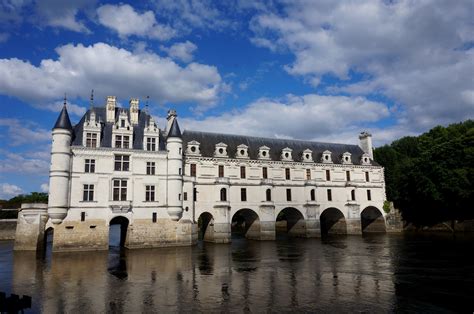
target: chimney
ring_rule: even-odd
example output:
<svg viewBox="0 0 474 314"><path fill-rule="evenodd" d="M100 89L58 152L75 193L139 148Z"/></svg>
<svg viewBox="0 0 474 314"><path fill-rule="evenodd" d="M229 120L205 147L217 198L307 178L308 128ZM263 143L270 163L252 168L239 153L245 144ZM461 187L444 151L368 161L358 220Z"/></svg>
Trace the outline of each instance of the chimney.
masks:
<svg viewBox="0 0 474 314"><path fill-rule="evenodd" d="M359 146L363 151L369 155L370 159L374 160L373 159L373 154L372 139L372 135L369 133L365 131L364 131L360 133L359 137L360 143L359 141Z"/></svg>
<svg viewBox="0 0 474 314"><path fill-rule="evenodd" d="M129 103L130 107L130 121L132 125L134 125L138 124L138 119L139 103L139 99L133 98L131 98Z"/></svg>
<svg viewBox="0 0 474 314"><path fill-rule="evenodd" d="M106 122L111 123L115 122L115 116L116 100L116 96L107 96L106 105Z"/></svg>
<svg viewBox="0 0 474 314"><path fill-rule="evenodd" d="M177 117L176 110L172 109L170 109L169 111L168 109L167 120L167 125L166 132L167 134L170 130L173 122L176 118Z"/></svg>

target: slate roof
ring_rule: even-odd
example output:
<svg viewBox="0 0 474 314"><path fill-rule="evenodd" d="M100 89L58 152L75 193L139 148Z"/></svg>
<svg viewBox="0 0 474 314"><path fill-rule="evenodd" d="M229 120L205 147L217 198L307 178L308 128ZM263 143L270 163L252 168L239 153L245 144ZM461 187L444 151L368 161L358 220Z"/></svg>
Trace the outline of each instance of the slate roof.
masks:
<svg viewBox="0 0 474 314"><path fill-rule="evenodd" d="M174 119L170 128L170 130L168 134L168 137L176 137L181 138L182 136L177 120L178 119Z"/></svg>
<svg viewBox="0 0 474 314"><path fill-rule="evenodd" d="M66 105L64 105L53 128L54 129L66 129L71 131L72 130L72 126L70 120L67 110Z"/></svg>
<svg viewBox="0 0 474 314"><path fill-rule="evenodd" d="M274 161L280 161L281 152L284 148L288 147L292 149L292 156L294 161L302 161L302 155L304 150L308 149L312 150L313 158L314 162L320 162L323 152L327 150L331 151L333 163L342 163L342 154L346 152L351 153L352 164L361 164L361 158L364 153L362 149L357 145L328 143L286 139L278 139L226 134L192 131L185 130L183 133L183 143L185 151L188 142L194 140L200 143L200 147L201 155L207 157L214 157L215 145L221 142L227 144L227 151L230 158L236 157L237 145L244 144L248 146L248 152L250 159L258 159L258 151L261 146L268 146L270 149L270 159ZM378 165L375 161L371 160L371 165Z"/></svg>

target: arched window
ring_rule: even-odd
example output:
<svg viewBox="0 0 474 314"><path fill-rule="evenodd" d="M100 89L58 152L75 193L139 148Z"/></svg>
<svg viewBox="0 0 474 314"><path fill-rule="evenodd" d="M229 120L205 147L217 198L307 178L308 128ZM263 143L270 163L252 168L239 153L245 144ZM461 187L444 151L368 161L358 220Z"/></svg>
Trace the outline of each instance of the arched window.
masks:
<svg viewBox="0 0 474 314"><path fill-rule="evenodd" d="M311 201L315 201L315 189L312 189L310 192L310 197Z"/></svg>
<svg viewBox="0 0 474 314"><path fill-rule="evenodd" d="M354 201L355 201L356 197L355 194L355 190L351 190L351 200Z"/></svg>
<svg viewBox="0 0 474 314"><path fill-rule="evenodd" d="M223 201L227 201L227 195L225 187L224 189L223 187L220 191L220 200Z"/></svg>
<svg viewBox="0 0 474 314"><path fill-rule="evenodd" d="M271 201L271 189L267 189L266 192L266 201Z"/></svg>

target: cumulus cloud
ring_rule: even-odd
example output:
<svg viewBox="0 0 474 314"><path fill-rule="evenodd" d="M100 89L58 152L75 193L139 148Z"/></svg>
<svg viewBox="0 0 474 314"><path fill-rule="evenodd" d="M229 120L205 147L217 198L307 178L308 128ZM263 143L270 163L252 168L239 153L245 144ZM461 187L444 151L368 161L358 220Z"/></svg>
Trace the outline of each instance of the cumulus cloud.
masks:
<svg viewBox="0 0 474 314"><path fill-rule="evenodd" d="M48 183L44 183L40 185L40 188L41 192L47 193L49 190L49 185Z"/></svg>
<svg viewBox="0 0 474 314"><path fill-rule="evenodd" d="M110 95L115 95L120 98L127 99L132 96L138 96L148 95L160 103L172 102L176 103L185 102L193 102L206 106L214 104L220 96L220 92L226 87L216 67L193 62L183 67L169 59L150 52L133 52L103 43L97 43L91 46L69 44L56 48L58 59L43 59L37 67L27 61L20 60L16 58L6 59L0 59L0 93L18 98L27 102L38 104L43 104L55 100L66 92L69 99L80 98L89 94L92 87L96 92L96 99Z"/></svg>
<svg viewBox="0 0 474 314"><path fill-rule="evenodd" d="M2 139L2 142L11 146L18 146L24 144L33 142L37 143L42 142L49 142L51 138L51 131L40 128L34 123L27 121L21 121L17 119L5 118L0 118L0 129L6 128L6 132L2 132L0 135L0 139Z"/></svg>
<svg viewBox="0 0 474 314"><path fill-rule="evenodd" d="M62 28L77 32L84 32L88 33L91 31L85 26L85 21L78 19L78 12L89 9L94 6L96 0L76 0L72 1L56 0L42 0L36 2L36 6L37 20L40 24L43 23L49 26Z"/></svg>
<svg viewBox="0 0 474 314"><path fill-rule="evenodd" d="M156 21L155 15L152 11L148 11L141 13L137 12L134 8L127 4L117 5L106 4L98 8L97 11L99 22L103 25L117 32L119 36L124 38L133 35L143 37L147 37L152 39L167 40L175 36L176 36L176 31L169 26L161 24Z"/></svg>
<svg viewBox="0 0 474 314"><path fill-rule="evenodd" d="M344 92L353 95L383 95L402 107L397 118L404 126L410 126L412 130L425 130L434 125L458 121L474 116L474 108L472 102L474 63L472 20L474 9L470 1L443 2L423 1L367 1L347 2L295 1L286 3L279 12L267 12L255 15L250 24L254 34L252 41L257 45L281 52L288 51L294 55L295 61L285 67L289 74L303 77L311 84L318 85L325 76L329 75L339 79L337 86L330 86L329 91L336 93ZM351 79L355 73L363 77L362 81Z"/></svg>
<svg viewBox="0 0 474 314"><path fill-rule="evenodd" d="M20 194L24 193L23 189L13 184L5 183L1 183L0 186L0 199L9 199Z"/></svg>
<svg viewBox="0 0 474 314"><path fill-rule="evenodd" d="M5 151L0 151L0 173L26 174L33 175L44 176L48 174L49 170L49 151L47 152L45 151L38 154L34 152L16 153Z"/></svg>
<svg viewBox="0 0 474 314"><path fill-rule="evenodd" d="M194 57L193 54L197 47L196 45L189 41L185 41L187 42L176 43L169 47L167 47L161 46L161 50L167 52L170 57L187 63L192 61Z"/></svg>
<svg viewBox="0 0 474 314"><path fill-rule="evenodd" d="M309 94L302 96L288 95L281 99L274 99L262 98L246 106L243 110L225 113L221 115L209 116L202 119L181 118L180 123L187 129L216 132L272 137L341 142L357 142L358 133L373 123L389 116L389 111L385 104L368 100L364 97L326 96L315 94Z"/></svg>

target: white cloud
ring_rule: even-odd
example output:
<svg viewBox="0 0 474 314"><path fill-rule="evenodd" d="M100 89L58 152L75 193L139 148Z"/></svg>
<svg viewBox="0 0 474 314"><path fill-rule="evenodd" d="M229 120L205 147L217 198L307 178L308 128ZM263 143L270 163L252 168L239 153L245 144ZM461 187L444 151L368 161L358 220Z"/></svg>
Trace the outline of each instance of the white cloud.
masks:
<svg viewBox="0 0 474 314"><path fill-rule="evenodd" d="M48 191L49 193L49 185L48 183L44 183L40 185L41 192L47 193Z"/></svg>
<svg viewBox="0 0 474 314"><path fill-rule="evenodd" d="M7 183L1 183L0 186L0 199L9 199L20 194L24 193L23 189L15 185Z"/></svg>
<svg viewBox="0 0 474 314"><path fill-rule="evenodd" d="M194 57L193 54L197 48L197 46L191 42L189 41L185 41L187 42L176 43L172 45L172 46L168 48L163 46L161 46L161 50L162 50L168 53L168 54L171 58L175 59L188 63L192 61Z"/></svg>
<svg viewBox="0 0 474 314"><path fill-rule="evenodd" d="M46 103L34 104L35 108L51 111L55 113L59 113L61 110L63 106L64 102L57 100L59 101L50 102ZM73 114L82 117L82 115L86 112L86 108L68 101L67 104L67 110L69 114Z"/></svg>
<svg viewBox="0 0 474 314"><path fill-rule="evenodd" d="M100 23L105 26L112 29L118 33L120 37L124 38L133 35L143 37L147 37L152 39L167 40L176 36L176 31L167 25L163 25L157 22L154 13L151 11L147 11L141 14L136 12L134 8L127 4L121 5L112 5L108 4L102 6L97 9L98 18Z"/></svg>
<svg viewBox="0 0 474 314"><path fill-rule="evenodd" d="M0 139L2 139L2 142L11 146L18 146L23 144L35 142L36 143L45 142L49 142L51 139L51 131L40 128L34 123L27 121L21 121L17 119L5 118L0 118L0 130L3 126L8 130L0 135Z"/></svg>
<svg viewBox="0 0 474 314"><path fill-rule="evenodd" d="M20 174L27 174L41 176L47 176L49 169L49 156L45 156L45 154L36 155L30 152L20 153L16 153L4 151L0 151L0 173L13 173L17 175Z"/></svg>
<svg viewBox="0 0 474 314"><path fill-rule="evenodd" d="M70 44L58 47L56 51L59 55L57 59L43 59L38 66L15 58L9 59L0 59L0 93L11 96L36 104L43 104L57 99L66 93L70 99L83 97L90 94L91 88L95 90L96 99L100 99L108 95L115 95L123 99L148 95L160 103L175 102L193 102L206 106L214 104L226 86L222 81L221 77L216 67L192 62L183 68L171 60L150 52L132 52L102 43L97 43L91 46L75 45Z"/></svg>
<svg viewBox="0 0 474 314"><path fill-rule="evenodd" d="M36 2L37 23L41 24L45 24L49 26L62 28L73 31L89 33L90 31L86 26L84 21L78 19L77 16L79 12L89 9L95 5L96 0L76 0L72 1L56 0L42 0Z"/></svg>
<svg viewBox="0 0 474 314"><path fill-rule="evenodd" d="M291 52L295 57L295 61L285 67L289 74L305 78L311 84L318 85L324 75L332 75L343 81L328 89L333 92L343 92L355 95L383 94L402 108L398 117L401 127L416 131L425 130L437 124L444 124L474 117L474 107L470 96L474 90L474 60L472 22L474 8L471 1L442 2L424 1L403 1L367 1L345 2L298 1L286 2L280 12L258 14L251 20L251 28L254 32L253 44L281 52ZM347 81L354 73L362 74L363 80Z"/></svg>

